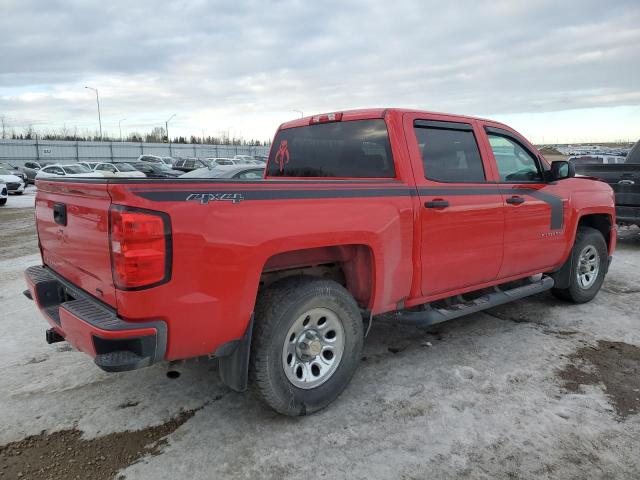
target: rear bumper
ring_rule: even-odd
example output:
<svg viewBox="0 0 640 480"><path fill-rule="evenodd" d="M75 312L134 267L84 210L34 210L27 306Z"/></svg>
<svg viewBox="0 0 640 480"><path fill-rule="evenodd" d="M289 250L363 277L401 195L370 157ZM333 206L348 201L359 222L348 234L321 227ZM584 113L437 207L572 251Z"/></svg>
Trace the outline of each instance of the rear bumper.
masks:
<svg viewBox="0 0 640 480"><path fill-rule="evenodd" d="M633 206L616 206L616 221L619 223L631 223L640 225L640 206L637 207Z"/></svg>
<svg viewBox="0 0 640 480"><path fill-rule="evenodd" d="M164 359L167 339L167 327L163 321L132 322L126 321L117 316L115 311L61 277L46 266L31 266L24 272L30 295L54 330L77 349L93 357L96 365L106 371L126 371L145 367Z"/></svg>

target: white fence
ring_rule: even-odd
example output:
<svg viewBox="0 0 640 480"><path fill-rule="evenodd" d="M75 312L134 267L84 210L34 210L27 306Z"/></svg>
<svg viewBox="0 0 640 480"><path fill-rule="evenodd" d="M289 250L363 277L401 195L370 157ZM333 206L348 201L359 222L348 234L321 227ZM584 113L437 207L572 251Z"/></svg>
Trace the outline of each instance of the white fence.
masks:
<svg viewBox="0 0 640 480"><path fill-rule="evenodd" d="M71 162L82 161L124 161L137 159L139 155L146 154L171 157L195 157L199 158L216 157L232 157L239 154L257 156L267 156L269 147L258 146L182 144L141 143L129 142L44 141L34 140L0 140L0 162L4 161L19 165L27 161Z"/></svg>

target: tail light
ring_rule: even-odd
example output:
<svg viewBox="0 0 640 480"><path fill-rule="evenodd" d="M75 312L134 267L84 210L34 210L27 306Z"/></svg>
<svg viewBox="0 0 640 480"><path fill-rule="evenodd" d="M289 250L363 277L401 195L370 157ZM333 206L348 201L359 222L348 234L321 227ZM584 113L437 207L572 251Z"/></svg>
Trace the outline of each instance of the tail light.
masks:
<svg viewBox="0 0 640 480"><path fill-rule="evenodd" d="M324 123L338 122L342 120L342 112L338 112L336 113L331 113L312 116L309 121L309 125Z"/></svg>
<svg viewBox="0 0 640 480"><path fill-rule="evenodd" d="M113 281L116 287L123 290L136 290L156 286L169 281L171 274L171 261L172 253L170 220L166 213L114 205L110 209L110 244Z"/></svg>

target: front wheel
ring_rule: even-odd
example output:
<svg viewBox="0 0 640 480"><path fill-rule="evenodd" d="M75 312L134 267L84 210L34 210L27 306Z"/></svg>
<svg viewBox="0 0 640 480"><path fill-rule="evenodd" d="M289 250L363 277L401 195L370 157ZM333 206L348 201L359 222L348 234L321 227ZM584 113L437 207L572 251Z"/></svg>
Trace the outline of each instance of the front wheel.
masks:
<svg viewBox="0 0 640 480"><path fill-rule="evenodd" d="M589 227L579 227L571 256L572 267L569 287L564 289L552 288L552 293L558 298L575 303L584 303L593 299L601 288L607 270L608 254L606 242L601 232Z"/></svg>
<svg viewBox="0 0 640 480"><path fill-rule="evenodd" d="M0 206L4 206L6 204L7 200L7 198L3 198L1 199L0 200Z"/></svg>
<svg viewBox="0 0 640 480"><path fill-rule="evenodd" d="M292 416L310 414L325 407L340 395L349 382L359 362L363 346L363 323L357 304L348 291L336 282L325 279L301 276L287 278L277 282L260 295L256 304L250 367L250 377L254 389L260 398L279 413Z"/></svg>

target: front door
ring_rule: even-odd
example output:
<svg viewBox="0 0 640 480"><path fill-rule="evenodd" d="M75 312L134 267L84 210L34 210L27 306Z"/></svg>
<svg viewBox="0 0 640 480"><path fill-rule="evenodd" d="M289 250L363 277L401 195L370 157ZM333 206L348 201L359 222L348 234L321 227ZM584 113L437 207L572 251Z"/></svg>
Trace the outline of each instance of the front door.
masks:
<svg viewBox="0 0 640 480"><path fill-rule="evenodd" d="M407 134L420 203L419 209L421 236L421 283L422 295L426 297L469 288L493 281L497 276L502 263L503 247L504 213L502 198L496 183L489 183L491 168L481 155L477 139L479 125L474 121L463 123L438 116L438 120L416 118L404 128L413 130Z"/></svg>
<svg viewBox="0 0 640 480"><path fill-rule="evenodd" d="M533 272L541 272L558 265L566 251L566 245L569 240L565 227L565 216L564 205L568 199L556 182L544 182L543 165L538 157L522 138L505 129L486 125L484 129L486 133L491 152L494 156L499 178L498 184L503 198L505 210L505 233L504 260L498 278L505 278Z"/></svg>

